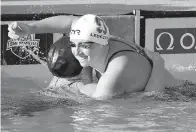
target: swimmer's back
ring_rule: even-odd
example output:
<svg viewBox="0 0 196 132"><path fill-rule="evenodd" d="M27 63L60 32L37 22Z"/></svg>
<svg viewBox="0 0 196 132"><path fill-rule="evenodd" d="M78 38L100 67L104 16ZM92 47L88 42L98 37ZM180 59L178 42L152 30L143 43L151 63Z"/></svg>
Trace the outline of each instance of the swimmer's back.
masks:
<svg viewBox="0 0 196 132"><path fill-rule="evenodd" d="M121 83L120 82L121 89L122 87L125 92L132 92L143 91L147 83L151 73L152 67L149 61L143 56L135 52L125 51L123 51L119 52L112 57L110 62L108 66L108 69L117 70L121 69L122 73L119 78ZM119 65L120 64L122 65Z"/></svg>
<svg viewBox="0 0 196 132"><path fill-rule="evenodd" d="M151 73L152 66L148 58L139 53L131 46L118 41L110 41L110 48L108 52L107 62L105 74L103 78L103 81L108 79L108 81L112 86L109 87L117 87L113 89L115 89L115 93L130 92L143 91Z"/></svg>

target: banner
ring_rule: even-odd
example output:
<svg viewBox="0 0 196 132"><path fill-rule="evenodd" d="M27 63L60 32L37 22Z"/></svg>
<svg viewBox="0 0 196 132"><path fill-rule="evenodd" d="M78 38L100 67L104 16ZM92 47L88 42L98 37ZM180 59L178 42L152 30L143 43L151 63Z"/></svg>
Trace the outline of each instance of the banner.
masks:
<svg viewBox="0 0 196 132"><path fill-rule="evenodd" d="M53 34L33 34L23 37L14 40L8 37L8 26L6 25L1 25L1 33L2 31L1 38L1 65L14 65L33 64L40 64L32 57L31 53L27 52L25 49L31 50L33 54L38 55L41 59L45 60L47 56L47 54L51 44L53 44Z"/></svg>
<svg viewBox="0 0 196 132"><path fill-rule="evenodd" d="M145 47L150 50L153 51L157 52L162 56L165 61L165 67L171 71L180 73L189 72L188 76L182 75L182 77L195 82L195 79L190 77L192 74L196 75L196 17L178 17L174 18L150 18L145 20Z"/></svg>
<svg viewBox="0 0 196 132"><path fill-rule="evenodd" d="M180 18L156 18L146 19L145 26L145 47L153 51L157 52L161 54L185 54L196 53L196 18L194 17L184 17Z"/></svg>
<svg viewBox="0 0 196 132"><path fill-rule="evenodd" d="M159 52L161 54L177 54L184 53L196 53L196 28L165 28L163 29L155 29L154 34L154 50L155 52Z"/></svg>

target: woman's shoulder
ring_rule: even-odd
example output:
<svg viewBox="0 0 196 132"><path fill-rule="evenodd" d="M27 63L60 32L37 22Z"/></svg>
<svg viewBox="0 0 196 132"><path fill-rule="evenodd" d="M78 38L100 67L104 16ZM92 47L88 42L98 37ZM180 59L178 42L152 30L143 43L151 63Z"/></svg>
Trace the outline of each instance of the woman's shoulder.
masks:
<svg viewBox="0 0 196 132"><path fill-rule="evenodd" d="M112 70L116 71L114 70L119 70L123 72L125 72L129 74L131 74L133 72L138 71L138 69L150 69L150 65L147 59L141 55L135 52L125 51L121 52L118 52L120 53L114 55L110 61L107 68L108 71Z"/></svg>

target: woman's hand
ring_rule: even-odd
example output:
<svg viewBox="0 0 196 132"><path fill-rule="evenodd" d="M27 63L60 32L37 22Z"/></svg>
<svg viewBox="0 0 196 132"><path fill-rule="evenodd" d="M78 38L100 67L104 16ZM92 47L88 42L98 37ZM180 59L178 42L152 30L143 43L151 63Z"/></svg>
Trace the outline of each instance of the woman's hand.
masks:
<svg viewBox="0 0 196 132"><path fill-rule="evenodd" d="M18 39L20 37L26 36L32 32L30 31L32 28L32 27L26 24L19 22L12 22L12 23L8 25L8 29L9 33L8 31L8 36L13 39Z"/></svg>

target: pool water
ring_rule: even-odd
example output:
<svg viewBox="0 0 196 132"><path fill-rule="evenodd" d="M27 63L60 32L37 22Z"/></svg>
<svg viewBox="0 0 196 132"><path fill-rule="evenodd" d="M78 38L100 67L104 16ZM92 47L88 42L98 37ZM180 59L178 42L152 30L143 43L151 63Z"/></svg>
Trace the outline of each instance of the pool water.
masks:
<svg viewBox="0 0 196 132"><path fill-rule="evenodd" d="M2 132L79 132L136 132L140 131L151 132L196 132L196 85L190 83L186 83L182 86L174 88L167 88L164 93L128 93L119 97L117 97L111 100L99 101L82 96L70 95L59 96L58 98L55 96L46 96L47 92L42 89L40 93L40 88L33 88L15 87L7 84L2 86L1 103L1 126ZM55 95L59 94L51 91L51 94Z"/></svg>

